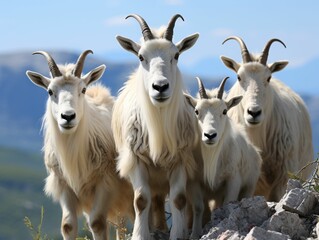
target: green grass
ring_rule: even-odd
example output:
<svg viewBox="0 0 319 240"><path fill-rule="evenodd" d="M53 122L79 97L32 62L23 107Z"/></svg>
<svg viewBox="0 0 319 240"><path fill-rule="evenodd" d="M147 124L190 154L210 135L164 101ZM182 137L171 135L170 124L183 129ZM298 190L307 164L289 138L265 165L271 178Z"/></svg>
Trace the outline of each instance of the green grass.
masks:
<svg viewBox="0 0 319 240"><path fill-rule="evenodd" d="M59 204L54 204L50 198L46 197L43 191L44 181L46 174L42 158L41 153L36 154L18 150L5 148L0 148L0 223L0 240L14 240L18 239L31 240L58 240L62 239L60 232L61 210ZM294 175L290 175L291 178L295 178L300 180L305 188L314 191L319 192L319 157L307 167L315 168L314 175L307 181L298 177L298 173ZM79 234L80 237L76 240L87 240L92 237L86 226L84 219L79 219L79 227L83 226Z"/></svg>
<svg viewBox="0 0 319 240"><path fill-rule="evenodd" d="M61 240L60 225L62 213L59 204L54 204L50 198L43 193L44 181L47 175L44 165L41 153L34 153L13 149L0 147L0 236L0 240L15 240L19 239L28 240ZM91 235L86 225L83 216L78 220L80 232L78 240L83 240L92 239ZM114 230L113 233L112 237L114 237Z"/></svg>
<svg viewBox="0 0 319 240"><path fill-rule="evenodd" d="M42 153L36 154L18 150L6 148L0 148L0 217L1 221L0 228L0 240L32 239L32 238L28 230L24 224L24 218L27 216L34 221L34 225L38 223L42 205L46 212L46 217L42 224L43 231L53 238L50 239L60 239L60 230L59 230L61 210L57 204L53 204L51 199L45 196L43 190L46 173L41 154Z"/></svg>
<svg viewBox="0 0 319 240"><path fill-rule="evenodd" d="M40 222L37 227L34 227L30 219L27 217L24 218L24 223L31 233L32 239L35 240L49 240L48 236L46 234L42 234L42 228L44 213L44 209L45 208L41 207Z"/></svg>

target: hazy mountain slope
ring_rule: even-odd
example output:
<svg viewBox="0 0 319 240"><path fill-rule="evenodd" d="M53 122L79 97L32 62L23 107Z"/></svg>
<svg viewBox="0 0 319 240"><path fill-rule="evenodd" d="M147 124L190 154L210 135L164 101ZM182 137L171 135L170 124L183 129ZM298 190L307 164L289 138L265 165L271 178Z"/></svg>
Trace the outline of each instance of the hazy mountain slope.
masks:
<svg viewBox="0 0 319 240"><path fill-rule="evenodd" d="M49 76L47 64L43 56L33 56L28 52L23 53L19 53L0 55L0 145L23 147L29 149L39 149L41 145L41 135L40 131L41 125L41 119L45 109L45 103L47 96L45 90L36 86L29 80L25 74L26 70L38 71L44 75ZM112 64L96 59L93 55L88 57L84 69L85 73L93 68L103 64L107 64L107 69L102 79L103 83L111 88L113 94L116 94L117 90L122 86L123 81L134 67L131 63L119 64ZM79 54L63 52L54 52L53 55L57 63L75 62Z"/></svg>
<svg viewBox="0 0 319 240"><path fill-rule="evenodd" d="M44 180L46 173L41 155L15 149L0 147L0 158L1 162L0 173L0 217L1 221L0 228L0 240L32 239L28 229L24 224L23 220L25 216L30 218L35 227L39 224L40 218L41 206L45 207L45 219L43 225L43 231L49 234L52 238L59 235L60 210L58 205L52 203L52 200L46 197L43 192Z"/></svg>
<svg viewBox="0 0 319 240"><path fill-rule="evenodd" d="M27 77L25 73L28 70L37 71L46 76L49 76L47 64L43 56L37 55L32 55L31 52L19 52L8 54L0 54L0 145L8 146L39 151L42 145L42 138L40 130L41 126L41 119L45 109L45 102L48 94L42 89L34 85ZM122 63L114 63L99 59L92 55L88 55L84 69L84 73L101 64L105 64L107 68L102 78L102 82L106 85L110 87L113 95L116 95L118 90L122 87L124 82L137 65L137 62L131 63L124 62ZM188 73L184 76L186 84L186 88L194 95L197 91L197 84L195 78L200 69L204 67L213 69L218 79L206 75L203 79L207 88L216 87L224 76L230 72L216 60L208 64L207 61L198 67L197 71L193 68L186 69L182 66L182 71ZM312 117L312 121L316 152L319 148L319 138L317 137L319 133L319 115L318 111L319 107L319 91L317 95L302 95L307 104ZM80 53L74 53L62 51L51 52L57 63L75 62ZM282 79L288 79L291 75L292 70L286 69L279 74L286 74ZM305 70L309 71L313 68L313 64L305 65ZM302 69L295 69L293 74L301 74ZM226 87L227 90L234 80L230 79ZM190 73L194 70L194 74Z"/></svg>

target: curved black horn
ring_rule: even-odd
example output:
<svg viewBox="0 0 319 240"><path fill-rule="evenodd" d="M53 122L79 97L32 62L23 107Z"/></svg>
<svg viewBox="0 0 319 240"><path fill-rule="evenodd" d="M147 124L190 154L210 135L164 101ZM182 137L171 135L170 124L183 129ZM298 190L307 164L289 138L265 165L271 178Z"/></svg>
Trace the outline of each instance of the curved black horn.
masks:
<svg viewBox="0 0 319 240"><path fill-rule="evenodd" d="M222 81L218 89L217 97L218 99L222 99L222 98L224 91L224 87L226 82L229 77L225 77Z"/></svg>
<svg viewBox="0 0 319 240"><path fill-rule="evenodd" d="M223 44L227 41L232 39L237 41L240 45L242 58L243 59L243 63L246 63L251 62L250 54L243 40L239 37L235 36L231 36L224 40L222 44Z"/></svg>
<svg viewBox="0 0 319 240"><path fill-rule="evenodd" d="M145 41L149 40L154 39L154 37L148 25L144 19L140 16L136 14L132 14L128 15L125 19L130 18L128 17L132 17L136 19L140 25L144 39Z"/></svg>
<svg viewBox="0 0 319 240"><path fill-rule="evenodd" d="M259 63L264 64L262 65L266 65L267 61L270 48L273 42L280 42L286 49L286 46L281 40L277 39L272 39L268 41L264 48L264 49L261 54L259 59Z"/></svg>
<svg viewBox="0 0 319 240"><path fill-rule="evenodd" d="M208 95L207 94L204 86L200 78L198 77L196 77L197 81L198 81L199 93L201 99L208 99Z"/></svg>
<svg viewBox="0 0 319 240"><path fill-rule="evenodd" d="M73 72L76 77L80 78L83 70L84 62L84 61L86 57L89 53L93 54L93 51L91 50L87 50L83 52L79 57L75 65Z"/></svg>
<svg viewBox="0 0 319 240"><path fill-rule="evenodd" d="M44 51L35 51L37 52L33 52L32 55L39 54L43 55L46 59L48 63L49 69L53 77L53 78L62 76L62 75L57 65L54 60L50 54Z"/></svg>
<svg viewBox="0 0 319 240"><path fill-rule="evenodd" d="M168 41L172 41L173 37L173 30L177 19L180 18L184 21L184 18L179 14L177 14L173 16L170 21L164 34L164 38L168 40Z"/></svg>

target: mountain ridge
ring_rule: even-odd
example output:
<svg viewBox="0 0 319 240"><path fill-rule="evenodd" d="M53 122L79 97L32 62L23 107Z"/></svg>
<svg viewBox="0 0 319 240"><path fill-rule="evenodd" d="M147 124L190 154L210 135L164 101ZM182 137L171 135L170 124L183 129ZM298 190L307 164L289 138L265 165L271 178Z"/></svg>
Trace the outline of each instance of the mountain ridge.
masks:
<svg viewBox="0 0 319 240"><path fill-rule="evenodd" d="M47 64L43 56L33 56L31 51L23 51L19 52L0 54L0 145L38 151L42 148L42 135L41 131L42 117L44 113L47 94L44 90L34 85L27 77L25 73L27 70L36 71L46 76L50 76ZM117 91L121 88L128 77L131 73L137 67L137 63L131 62L119 61L113 62L106 60L101 56L89 55L86 60L83 73L86 73L92 69L102 64L107 66L106 70L101 79L102 83L110 88L113 96L117 96ZM196 94L197 90L196 76L200 76L205 83L206 88L212 88L217 86L221 80L230 71L223 66L224 70L218 69L217 60L211 63L211 67L215 68L217 77L205 75L201 76L193 68L185 69L185 66L180 66L181 72L186 72L183 76L185 80L186 89L190 91L192 94ZM318 95L302 95L308 107L311 116L315 143L315 148L318 152L319 146L319 139L315 138L319 133L318 125L319 121L319 92ZM58 51L49 51L57 63L67 63L76 61L80 53L56 50ZM226 86L226 90L231 86L234 80L230 79ZM193 71L196 74L189 74Z"/></svg>

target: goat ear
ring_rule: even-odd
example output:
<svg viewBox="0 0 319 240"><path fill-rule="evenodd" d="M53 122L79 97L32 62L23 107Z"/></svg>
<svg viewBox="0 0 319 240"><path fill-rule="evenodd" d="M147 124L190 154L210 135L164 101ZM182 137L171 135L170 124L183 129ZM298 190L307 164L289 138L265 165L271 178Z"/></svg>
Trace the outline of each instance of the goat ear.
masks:
<svg viewBox="0 0 319 240"><path fill-rule="evenodd" d="M270 66L268 66L270 70L272 73L275 72L280 71L285 68L288 64L290 62L286 61L277 61L279 62L275 62L271 64L268 65Z"/></svg>
<svg viewBox="0 0 319 240"><path fill-rule="evenodd" d="M238 96L236 97L235 97L231 99L227 102L226 101L227 108L228 110L235 106L239 104L243 97L244 96Z"/></svg>
<svg viewBox="0 0 319 240"><path fill-rule="evenodd" d="M84 81L86 84L87 85L88 85L100 79L103 74L105 70L106 66L104 64L92 70L88 73L82 77L81 77Z"/></svg>
<svg viewBox="0 0 319 240"><path fill-rule="evenodd" d="M193 106L191 107L195 108L197 104L197 100L190 95L185 93L183 93L186 99L190 106Z"/></svg>
<svg viewBox="0 0 319 240"><path fill-rule="evenodd" d="M237 73L238 70L240 66L241 65L237 63L237 62L230 58L223 56L220 57L223 63L224 63L226 67L230 68L232 70Z"/></svg>
<svg viewBox="0 0 319 240"><path fill-rule="evenodd" d="M199 34L197 33L194 34L189 36L185 38L176 44L177 47L180 53L182 53L182 52L187 50L193 46L196 42L199 36Z"/></svg>
<svg viewBox="0 0 319 240"><path fill-rule="evenodd" d="M116 38L117 40L124 49L131 52L137 56L138 56L138 53L141 47L140 45L129 39L121 36L116 36Z"/></svg>
<svg viewBox="0 0 319 240"><path fill-rule="evenodd" d="M36 85L42 87L42 88L47 89L47 87L48 87L50 83L50 79L36 72L30 71L26 71L26 74L31 81Z"/></svg>

